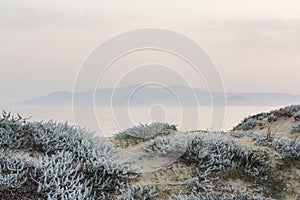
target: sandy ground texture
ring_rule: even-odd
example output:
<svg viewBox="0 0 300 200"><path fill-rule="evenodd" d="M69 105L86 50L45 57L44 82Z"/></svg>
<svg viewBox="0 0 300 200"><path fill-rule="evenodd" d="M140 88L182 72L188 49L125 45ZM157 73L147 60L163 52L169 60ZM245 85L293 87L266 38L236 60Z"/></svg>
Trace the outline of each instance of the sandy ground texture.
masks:
<svg viewBox="0 0 300 200"><path fill-rule="evenodd" d="M261 113L243 119L232 131L222 132L195 131L191 132L177 130L176 125L166 123L156 122L149 125L141 124L120 132L109 138L94 137L91 133L83 129L52 121L46 122L28 122L20 117L13 117L4 112L0 120L0 199L85 199L146 200L162 199L175 200L217 200L229 199L234 200L289 199L300 200L300 106L289 106L266 113Z"/></svg>
<svg viewBox="0 0 300 200"><path fill-rule="evenodd" d="M299 111L299 107L291 113L287 116L283 113L279 114L274 111L263 115L253 116L248 118L255 118L255 125L245 131L241 126L242 123L235 127L233 131L218 133L211 133L203 131L196 131L192 133L176 131L172 136L181 140L192 138L196 135L200 134L205 135L215 134L218 138L230 139L241 145L258 152L266 152L269 160L270 173L272 178L268 179L268 183L256 179L252 179L238 173L221 174L218 179L213 185L207 185L207 187L221 187L217 191L230 194L237 191L246 191L251 194L258 195L263 198L276 199L300 199L300 157L292 158L283 157L275 148L270 145L257 145L256 140L250 134L239 137L234 136L231 132L252 132L262 135L267 142L274 143L280 138L284 139L288 138L298 142L297 138L300 136L300 132L293 132L293 127L297 122L294 116ZM186 149L180 150L174 154L169 152L161 154L153 154L153 152L146 151L144 147L149 143L149 140L137 139L132 138L128 139L118 139L114 137L109 139L118 147L118 158L122 160L128 160L131 168L141 175L132 183L140 186L147 185L152 185L156 187L158 194L157 199L167 199L173 194L188 194L194 190L187 186L186 182L199 174L195 171L194 166L184 162L182 158ZM161 137L171 137L169 136L158 136ZM153 137L150 141L155 139Z"/></svg>

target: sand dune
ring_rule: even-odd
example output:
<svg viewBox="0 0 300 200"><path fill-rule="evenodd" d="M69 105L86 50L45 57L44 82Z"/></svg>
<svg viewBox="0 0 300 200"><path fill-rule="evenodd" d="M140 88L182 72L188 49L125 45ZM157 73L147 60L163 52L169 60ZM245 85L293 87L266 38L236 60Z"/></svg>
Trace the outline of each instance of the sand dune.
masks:
<svg viewBox="0 0 300 200"><path fill-rule="evenodd" d="M13 197L14 199L35 198L46 199L47 195L53 199L67 198L96 199L296 199L300 199L300 144L297 138L300 133L298 127L300 106L291 106L267 113L263 113L246 118L231 131L227 132L208 132L204 131L184 132L177 130L175 125L157 122L149 125L139 125L123 131L110 138L96 138L84 130L64 124L52 122L35 123L27 122L19 117L15 118L5 114L0 120L1 133L0 176L0 197L5 199Z"/></svg>

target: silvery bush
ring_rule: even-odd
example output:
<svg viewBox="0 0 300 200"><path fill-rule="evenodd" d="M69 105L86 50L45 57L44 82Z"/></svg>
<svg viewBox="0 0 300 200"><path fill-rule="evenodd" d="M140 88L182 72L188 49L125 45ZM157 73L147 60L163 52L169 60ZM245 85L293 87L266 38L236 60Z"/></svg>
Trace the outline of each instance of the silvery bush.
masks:
<svg viewBox="0 0 300 200"><path fill-rule="evenodd" d="M133 138L146 139L150 139L158 135L168 135L172 133L177 130L176 125L172 125L167 123L156 122L149 125L145 124L141 124L137 126L132 127L125 130L116 134L115 133L115 137L120 139Z"/></svg>
<svg viewBox="0 0 300 200"><path fill-rule="evenodd" d="M0 196L4 198L23 199L27 195L29 199L113 199L123 191L127 189L129 181L137 176L130 170L127 164L114 159L116 151L115 147L109 142L103 138L99 138L95 137L86 130L62 123L58 123L53 121L45 122L29 122L19 117L13 117L5 112L0 120L0 145L1 149L0 156Z"/></svg>

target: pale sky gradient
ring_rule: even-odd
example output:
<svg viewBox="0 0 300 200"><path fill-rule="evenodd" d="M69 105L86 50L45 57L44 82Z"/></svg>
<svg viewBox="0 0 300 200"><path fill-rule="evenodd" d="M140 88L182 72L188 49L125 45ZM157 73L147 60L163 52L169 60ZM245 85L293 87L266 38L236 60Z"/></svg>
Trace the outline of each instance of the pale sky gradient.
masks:
<svg viewBox="0 0 300 200"><path fill-rule="evenodd" d="M120 1L110 0L105 1L61 0L42 1L38 0L0 0L0 86L1 97L0 103L11 102L39 96L55 91L72 90L74 80L81 63L96 46L118 33L134 29L146 27L164 28L174 30L186 35L202 45L208 52L220 71L227 91L238 92L283 92L300 94L300 0L253 0L249 1L233 0L190 0L186 1L172 0L151 0ZM109 86L109 79L105 85Z"/></svg>

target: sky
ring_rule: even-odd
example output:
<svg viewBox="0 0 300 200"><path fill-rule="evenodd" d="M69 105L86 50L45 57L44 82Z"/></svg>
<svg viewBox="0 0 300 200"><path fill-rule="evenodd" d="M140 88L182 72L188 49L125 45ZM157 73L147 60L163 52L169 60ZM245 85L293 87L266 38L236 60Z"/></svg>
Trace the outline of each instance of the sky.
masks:
<svg viewBox="0 0 300 200"><path fill-rule="evenodd" d="M249 1L231 0L189 0L185 1L173 0L154 0L150 1L138 0L119 1L115 0L94 0L90 1L76 0L53 0L49 1L31 0L0 0L0 81L1 103L13 102L40 96L56 91L72 91L74 82L81 65L91 52L100 44L117 34L139 28L150 27L172 30L185 35L204 47L216 66L222 78L226 92L271 92L300 94L299 76L300 72L300 2L296 0L253 0ZM150 55L156 60L165 60L167 55L156 55L158 52L146 52L142 60L143 55L136 55L123 60L123 64L127 62L129 70L137 59L146 62ZM112 87L113 77L121 76L118 70L122 63L118 63L103 81L103 87ZM192 77L192 72L185 69L187 79L200 87L205 86L202 81ZM139 74L122 84L132 84L150 74Z"/></svg>

